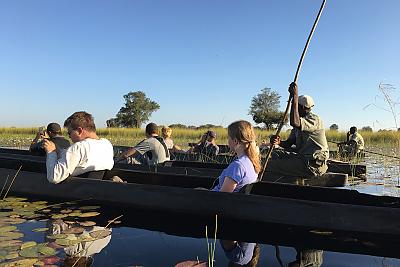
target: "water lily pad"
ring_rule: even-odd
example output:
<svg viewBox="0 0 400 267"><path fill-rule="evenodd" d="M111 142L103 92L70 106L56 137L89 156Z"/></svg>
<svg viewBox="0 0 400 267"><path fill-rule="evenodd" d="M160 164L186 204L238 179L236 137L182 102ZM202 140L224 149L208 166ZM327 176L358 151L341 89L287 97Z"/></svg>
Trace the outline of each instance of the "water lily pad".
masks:
<svg viewBox="0 0 400 267"><path fill-rule="evenodd" d="M106 237L110 235L111 233L111 231L107 229L105 229L101 230L93 231L89 233L91 237L98 239L101 239Z"/></svg>
<svg viewBox="0 0 400 267"><path fill-rule="evenodd" d="M71 227L73 228L69 228L63 231L64 234L82 234L84 232L84 228L80 227Z"/></svg>
<svg viewBox="0 0 400 267"><path fill-rule="evenodd" d="M70 241L72 240L64 239L56 239L56 244L63 246L68 246L70 245Z"/></svg>
<svg viewBox="0 0 400 267"><path fill-rule="evenodd" d="M28 199L26 198L10 197L8 197L4 199L4 201L11 202L18 202L25 201Z"/></svg>
<svg viewBox="0 0 400 267"><path fill-rule="evenodd" d="M82 213L79 211L75 211L68 214L69 217L73 217L80 216Z"/></svg>
<svg viewBox="0 0 400 267"><path fill-rule="evenodd" d="M83 206L78 209L82 210L92 210L101 208L101 206Z"/></svg>
<svg viewBox="0 0 400 267"><path fill-rule="evenodd" d="M5 259L9 260L18 258L19 256L18 252L11 252L5 256Z"/></svg>
<svg viewBox="0 0 400 267"><path fill-rule="evenodd" d="M4 235L0 236L0 241L4 241L18 239L24 236L24 234L19 232L8 232L4 233L1 233Z"/></svg>
<svg viewBox="0 0 400 267"><path fill-rule="evenodd" d="M39 251L40 254L47 256L52 256L56 254L56 250L50 247L46 246L42 247L40 247L38 251Z"/></svg>
<svg viewBox="0 0 400 267"><path fill-rule="evenodd" d="M22 242L21 240L7 240L9 241L4 241L0 242L0 248L12 247L18 245L18 249L19 247Z"/></svg>
<svg viewBox="0 0 400 267"><path fill-rule="evenodd" d="M50 228L37 228L32 230L34 232L44 232L48 230Z"/></svg>
<svg viewBox="0 0 400 267"><path fill-rule="evenodd" d="M65 234L56 234L52 235L48 235L47 238L52 239L63 239L67 237L67 235Z"/></svg>
<svg viewBox="0 0 400 267"><path fill-rule="evenodd" d="M80 222L78 223L82 226L88 227L96 225L96 223L92 221L86 221L82 222Z"/></svg>
<svg viewBox="0 0 400 267"><path fill-rule="evenodd" d="M53 219L60 219L68 217L68 215L66 214L56 214L51 217Z"/></svg>
<svg viewBox="0 0 400 267"><path fill-rule="evenodd" d="M97 212L85 212L87 213L83 213L78 216L84 218L88 217L92 217L97 216L101 213Z"/></svg>
<svg viewBox="0 0 400 267"><path fill-rule="evenodd" d="M38 244L34 241L27 241L29 242L24 242L21 246L21 250L24 249L35 246Z"/></svg>
<svg viewBox="0 0 400 267"><path fill-rule="evenodd" d="M18 228L15 226L2 226L4 227L0 227L0 233L8 232L16 230Z"/></svg>
<svg viewBox="0 0 400 267"><path fill-rule="evenodd" d="M60 213L65 214L71 213L73 210L69 209L64 209L60 211Z"/></svg>
<svg viewBox="0 0 400 267"><path fill-rule="evenodd" d="M24 267L36 265L34 264L39 260L37 259L19 259L21 260L16 260L11 262L7 262L4 266L5 267L12 267L17 266Z"/></svg>
<svg viewBox="0 0 400 267"><path fill-rule="evenodd" d="M34 247L30 247L23 249L21 249L21 251L19 253L20 256L28 258L35 258L39 256L39 254L37 246L32 246Z"/></svg>
<svg viewBox="0 0 400 267"><path fill-rule="evenodd" d="M41 211L41 212L46 213L52 212L51 211L51 209L44 209L42 210Z"/></svg>
<svg viewBox="0 0 400 267"><path fill-rule="evenodd" d="M0 218L0 223L9 224L20 224L24 222L26 222L26 220L21 218Z"/></svg>

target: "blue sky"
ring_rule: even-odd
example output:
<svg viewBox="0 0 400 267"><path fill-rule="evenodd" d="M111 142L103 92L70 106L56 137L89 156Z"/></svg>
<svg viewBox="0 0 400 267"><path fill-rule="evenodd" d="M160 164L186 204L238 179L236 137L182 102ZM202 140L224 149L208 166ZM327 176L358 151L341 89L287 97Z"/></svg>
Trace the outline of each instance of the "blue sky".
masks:
<svg viewBox="0 0 400 267"><path fill-rule="evenodd" d="M208 123L227 125L237 119L252 120L248 114L251 98L265 87L270 87L282 96L281 109L283 110L288 96L287 87L293 79L302 50L321 3L319 0L201 1L188 0L74 1L37 1L1 0L0 5L0 67L1 115L0 126L40 126L52 121L62 122L75 111L85 110L93 114L99 127L105 127L105 121L115 115L123 104L123 95L131 91L143 90L146 95L160 104L161 108L151 116L151 120L159 124L183 123L189 125L198 125ZM392 84L397 87L392 96L396 101L400 87L400 26L398 20L399 0L328 0L323 14L308 51L298 80L300 93L312 95L316 103L315 112L321 116L326 127L336 122L342 131L351 126L371 126L375 129L395 127L393 115L374 106L364 107L373 103L381 107L387 107L378 90L379 82Z"/></svg>

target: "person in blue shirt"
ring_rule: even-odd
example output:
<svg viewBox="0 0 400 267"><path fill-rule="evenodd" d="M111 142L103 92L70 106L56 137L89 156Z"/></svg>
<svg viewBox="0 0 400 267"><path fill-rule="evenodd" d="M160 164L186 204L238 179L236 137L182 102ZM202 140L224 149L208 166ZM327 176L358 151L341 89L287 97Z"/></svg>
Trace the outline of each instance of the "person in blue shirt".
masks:
<svg viewBox="0 0 400 267"><path fill-rule="evenodd" d="M231 151L236 153L237 157L221 174L218 179L218 184L212 189L213 191L228 192L238 192L246 185L257 181L258 174L261 169L259 154L259 150L255 141L255 134L253 128L249 122L242 120L231 123L228 127L228 145Z"/></svg>

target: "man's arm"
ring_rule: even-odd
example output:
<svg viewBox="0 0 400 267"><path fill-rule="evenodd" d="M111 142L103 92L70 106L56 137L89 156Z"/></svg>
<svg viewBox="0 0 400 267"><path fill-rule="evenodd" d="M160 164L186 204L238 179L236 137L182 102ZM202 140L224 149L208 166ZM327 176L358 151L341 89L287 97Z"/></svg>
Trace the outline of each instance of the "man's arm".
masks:
<svg viewBox="0 0 400 267"><path fill-rule="evenodd" d="M290 114L290 124L292 127L299 128L300 130L301 125L300 118L298 110L298 88L296 83L292 82L289 87L289 92L292 98L292 102Z"/></svg>
<svg viewBox="0 0 400 267"><path fill-rule="evenodd" d="M56 147L54 143L46 139L43 143L44 148L47 154L46 159L47 178L50 183L58 184L63 181L72 174L75 169L78 165L81 159L81 154L79 150L78 150L76 146L71 147L67 149L66 153L61 153L63 154L61 158L57 159Z"/></svg>

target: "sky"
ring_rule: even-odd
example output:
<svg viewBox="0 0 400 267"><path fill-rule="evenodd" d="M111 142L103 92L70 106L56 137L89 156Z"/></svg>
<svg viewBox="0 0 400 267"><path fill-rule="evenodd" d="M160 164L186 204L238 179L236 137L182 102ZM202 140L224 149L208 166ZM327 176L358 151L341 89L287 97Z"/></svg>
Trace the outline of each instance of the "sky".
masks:
<svg viewBox="0 0 400 267"><path fill-rule="evenodd" d="M226 126L237 119L253 120L248 114L252 97L266 87L271 88L281 95L281 110L284 110L288 96L287 87L294 78L300 56L322 1L318 0L197 0L118 0L114 1L48 0L0 0L0 72L1 112L0 127L25 127L45 125L54 121L63 124L64 120L75 111L84 110L94 115L97 127L105 127L105 121L115 116L124 103L123 95L131 91L142 91L160 105L160 109L152 114L150 121L164 125L179 123L189 125L213 124ZM308 50L298 79L299 93L311 95L315 102L314 112L321 116L326 128L335 123L344 131L354 125L358 127L371 126L374 130L395 128L398 114L386 111L389 107L379 90L379 83L393 84L394 88L390 97L395 103L400 95L400 30L398 16L400 0L328 0Z"/></svg>

